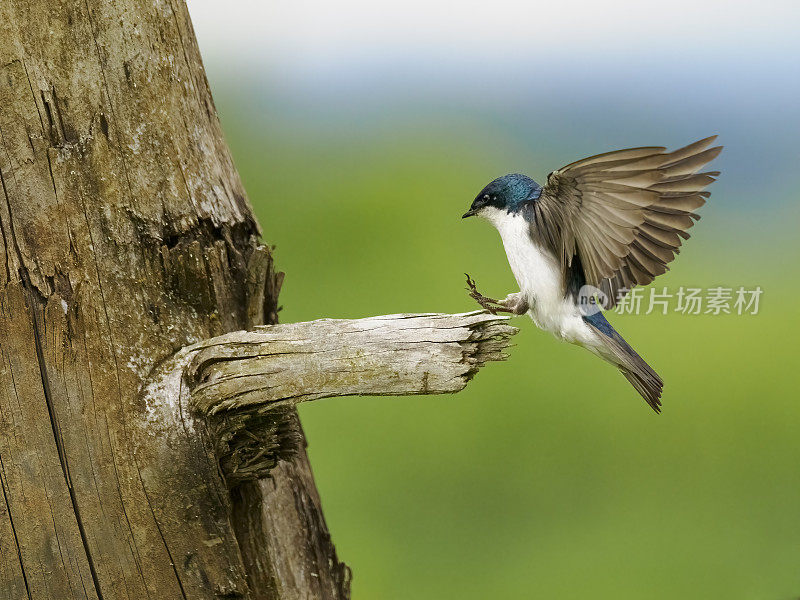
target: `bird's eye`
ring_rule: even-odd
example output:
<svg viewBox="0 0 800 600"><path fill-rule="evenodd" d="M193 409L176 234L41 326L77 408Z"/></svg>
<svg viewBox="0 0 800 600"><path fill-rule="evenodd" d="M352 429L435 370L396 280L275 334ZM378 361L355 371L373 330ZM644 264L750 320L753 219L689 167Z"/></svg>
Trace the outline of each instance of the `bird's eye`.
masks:
<svg viewBox="0 0 800 600"><path fill-rule="evenodd" d="M490 196L488 194L483 196L483 200L488 202L490 200Z"/></svg>

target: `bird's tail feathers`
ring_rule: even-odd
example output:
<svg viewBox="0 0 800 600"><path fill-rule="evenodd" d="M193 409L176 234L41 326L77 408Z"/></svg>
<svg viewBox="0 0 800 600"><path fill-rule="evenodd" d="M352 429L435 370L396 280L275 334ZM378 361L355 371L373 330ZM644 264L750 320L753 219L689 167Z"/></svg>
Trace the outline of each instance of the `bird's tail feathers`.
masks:
<svg viewBox="0 0 800 600"><path fill-rule="evenodd" d="M589 317L584 317L584 320L598 335L603 347L600 352L601 356L618 367L620 371L657 414L661 412L661 398L663 386L663 380L608 322L600 312Z"/></svg>
<svg viewBox="0 0 800 600"><path fill-rule="evenodd" d="M640 357L636 354L639 363L631 367L619 367L620 371L638 392L653 409L657 413L661 413L661 403L660 399L663 387L663 382L658 374Z"/></svg>

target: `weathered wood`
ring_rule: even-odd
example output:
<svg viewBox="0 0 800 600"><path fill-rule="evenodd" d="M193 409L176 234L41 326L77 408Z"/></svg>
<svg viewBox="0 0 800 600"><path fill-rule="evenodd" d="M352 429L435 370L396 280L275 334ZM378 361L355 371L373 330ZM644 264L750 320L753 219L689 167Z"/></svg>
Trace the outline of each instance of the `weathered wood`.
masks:
<svg viewBox="0 0 800 600"><path fill-rule="evenodd" d="M350 569L343 563L339 562L321 510L321 504L305 449L304 439L293 453L279 461L266 479L244 482L233 490L233 521L254 598L290 600L348 600L350 596ZM294 409L288 410L286 428L300 431L298 415Z"/></svg>
<svg viewBox="0 0 800 600"><path fill-rule="evenodd" d="M154 371L141 396L151 418L142 434L173 435L178 423L209 440L238 509L234 525L252 580L257 577L275 598L345 598L350 574L343 564L329 564L329 552L307 544L308 536L298 536L298 532L316 532L310 539L331 540L323 520L319 519L319 499L315 488L296 484L311 478L310 468L302 449L304 440L292 408L298 402L343 395L405 395L459 392L485 362L505 359L504 351L516 329L504 323L508 319L483 312L458 314L400 314L353 320L326 319L309 322L267 326L218 336L184 348ZM173 514L186 504L198 505L193 489L207 493L204 474L184 470L180 454L171 454L145 470L153 475L152 487L163 487L177 476L185 483L171 494L154 499L159 513ZM281 510L264 510L279 505Z"/></svg>
<svg viewBox="0 0 800 600"><path fill-rule="evenodd" d="M247 570L231 524L231 503L204 429L193 431L176 422L165 436L163 423L146 428L150 415L140 401L139 388L152 367L189 343L275 319L279 281L267 249L259 246L257 227L222 134L183 0L65 0L5 0L0 3L0 559L0 598L184 599L230 597L266 598L263 586L246 584ZM160 512L153 499L178 490L193 500L177 513ZM175 474L168 486L154 486L153 465ZM306 540L338 565L329 540ZM200 485L188 490L180 478L187 470L197 475ZM290 484L313 489L311 475ZM306 460L301 447L290 460Z"/></svg>
<svg viewBox="0 0 800 600"><path fill-rule="evenodd" d="M225 144L183 0L3 0L0 4L0 598L182 600L236 598L263 600L314 598L337 600L349 597L349 571L338 560L323 519L296 411L289 405L262 412L254 387L248 394L248 407L198 419L179 392L185 366L165 385L163 398L145 385L154 367L187 357L176 350L222 334L276 321L281 275L276 272ZM258 430L274 458L268 481L241 480L233 495L218 471L262 473L262 462L240 436ZM232 384L209 346L207 366L194 369L200 378L211 372L223 392ZM243 448L239 455L219 451L230 446Z"/></svg>
<svg viewBox="0 0 800 600"><path fill-rule="evenodd" d="M485 362L504 359L510 336L517 332L503 317L477 311L463 314L396 314L353 320L323 319L309 322L264 326L219 336L184 348L155 371L143 392L143 400L157 423L179 418L197 411L213 429L217 453L230 486L268 475L280 457L275 453L294 444L281 442L301 433L274 420L275 411L304 401L346 395L406 395L453 393L461 390Z"/></svg>
<svg viewBox="0 0 800 600"><path fill-rule="evenodd" d="M260 327L254 330L230 333L200 343L185 351L193 353L186 372L193 407L205 415L257 408L268 408L326 397L353 395L403 395L449 393L460 391L485 362L504 359L503 350L516 329L504 323L506 318L477 311L463 314L397 314L353 320L322 319L317 321Z"/></svg>

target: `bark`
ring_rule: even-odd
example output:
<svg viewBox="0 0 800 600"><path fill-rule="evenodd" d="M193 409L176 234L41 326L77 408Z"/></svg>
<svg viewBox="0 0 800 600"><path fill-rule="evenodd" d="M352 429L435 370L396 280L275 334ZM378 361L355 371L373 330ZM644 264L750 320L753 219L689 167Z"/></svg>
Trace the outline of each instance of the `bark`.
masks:
<svg viewBox="0 0 800 600"><path fill-rule="evenodd" d="M171 447L144 443L138 434L147 413L137 392L153 366L186 344L245 327L262 316L249 314L248 289L252 280L264 285L264 303L274 308L277 284L267 250L258 247L258 229L223 139L186 9L182 2L5 0L0 6L0 170L2 174L0 298L0 472L2 479L0 598L202 598L247 596L245 567L230 522L230 500L202 440L206 432L176 432ZM153 498L172 491L148 486L147 458L160 452L197 458L174 469L201 473L204 484L179 514L159 514ZM197 519L199 505L210 518Z"/></svg>
<svg viewBox="0 0 800 600"><path fill-rule="evenodd" d="M183 398L154 392L149 375L170 362L181 348L230 332L275 322L280 282L223 138L183 0L3 0L0 9L0 393L0 598L67 599L348 598L349 571L337 558L323 518L296 412L289 401L270 410L203 418L183 409ZM237 446L248 427L261 434L271 467L254 471L230 489L219 469L227 469L229 481L239 458L244 469L254 457L219 450ZM223 385L224 364L195 364L195 373ZM204 407L215 403L206 386ZM249 427L235 424L245 416Z"/></svg>

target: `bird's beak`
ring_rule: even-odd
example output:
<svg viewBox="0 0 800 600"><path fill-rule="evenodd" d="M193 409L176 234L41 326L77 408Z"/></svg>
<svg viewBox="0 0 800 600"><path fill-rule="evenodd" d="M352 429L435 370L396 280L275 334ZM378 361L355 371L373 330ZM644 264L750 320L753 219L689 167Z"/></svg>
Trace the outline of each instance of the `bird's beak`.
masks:
<svg viewBox="0 0 800 600"><path fill-rule="evenodd" d="M472 209L471 209L462 215L462 219L465 218L472 217L470 216L475 216L477 213L477 211Z"/></svg>

